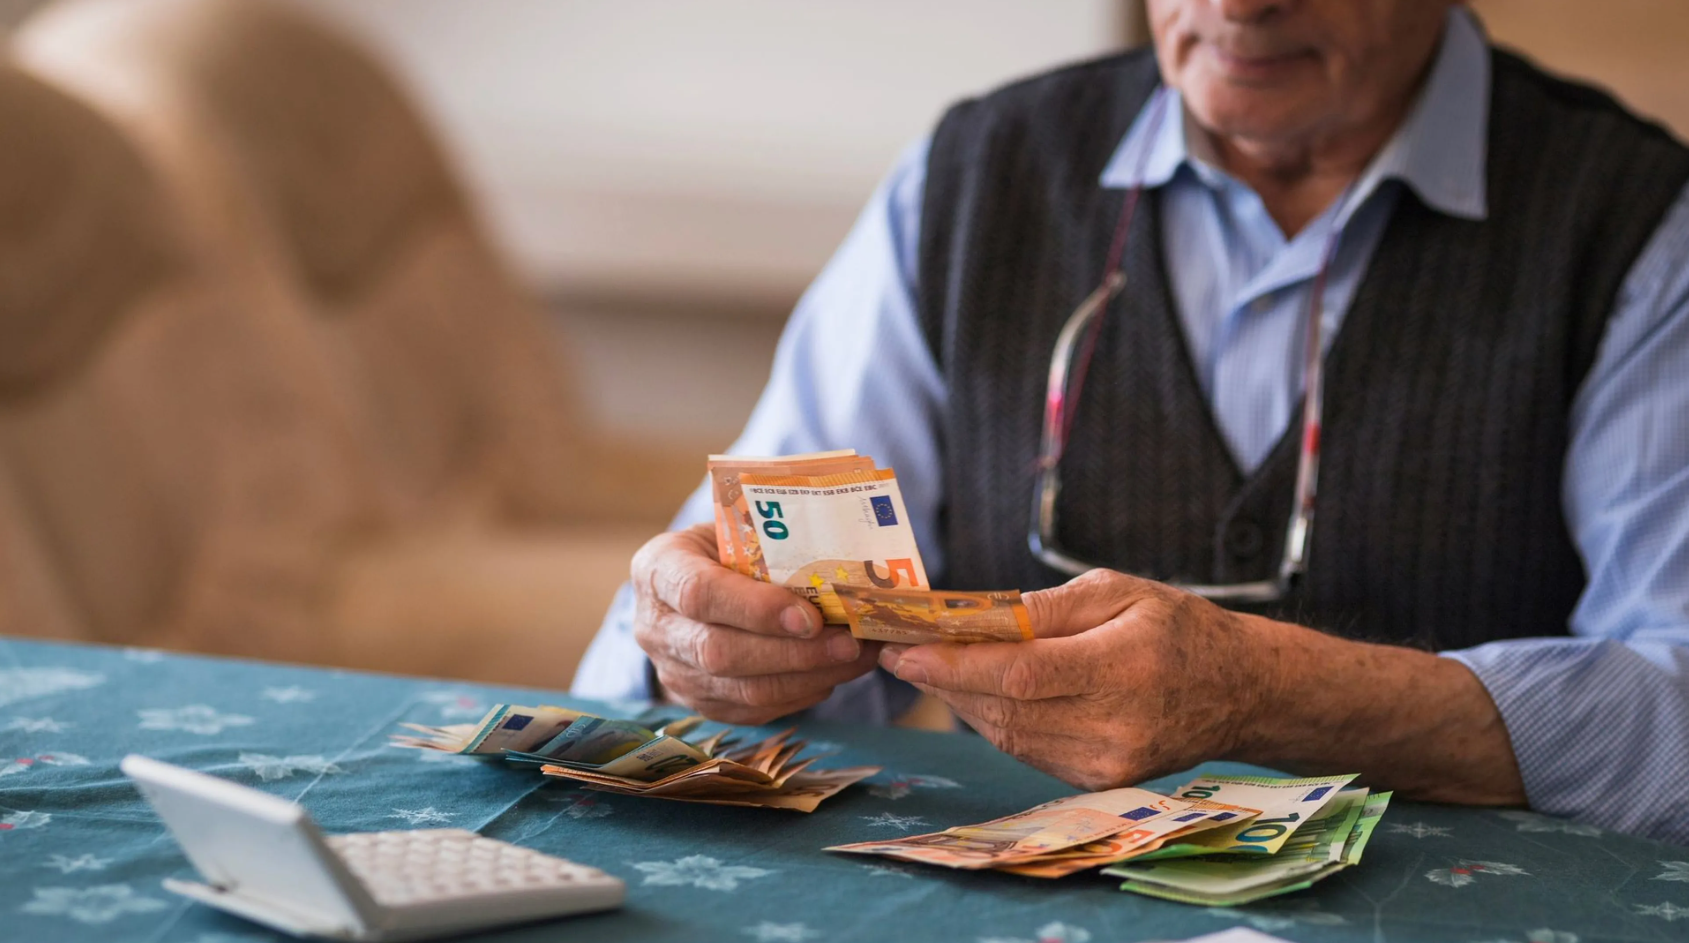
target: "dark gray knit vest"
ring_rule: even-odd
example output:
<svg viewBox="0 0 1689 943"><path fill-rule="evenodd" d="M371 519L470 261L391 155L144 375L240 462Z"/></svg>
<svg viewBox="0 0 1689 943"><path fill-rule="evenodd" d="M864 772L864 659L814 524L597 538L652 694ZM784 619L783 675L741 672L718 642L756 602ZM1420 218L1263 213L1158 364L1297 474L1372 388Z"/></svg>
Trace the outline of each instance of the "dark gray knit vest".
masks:
<svg viewBox="0 0 1689 943"><path fill-rule="evenodd" d="M1495 52L1487 170L1488 220L1476 222L1439 215L1405 188L1328 357L1321 480L1307 575L1293 596L1268 614L1351 636L1445 648L1513 637L1563 633L1586 578L1563 517L1560 496L1571 400L1592 362L1623 279L1689 175L1689 150L1596 91L1549 77L1512 55ZM1156 62L1143 51L1063 69L957 106L941 122L931 146L920 239L921 322L950 392L942 427L946 487L940 522L947 560L944 586L1038 589L1066 578L1035 560L1026 544L1045 381L1056 334L1081 299L1098 285L1124 193L1100 188L1099 174L1157 82ZM1075 420L1058 511L1059 544L1077 556L1130 573L1212 583L1260 579L1275 571L1290 511L1300 423L1294 423L1254 475L1240 472L1217 430L1192 367L1165 276L1158 202L1151 192L1135 217L1125 261L1130 287L1110 308Z"/></svg>

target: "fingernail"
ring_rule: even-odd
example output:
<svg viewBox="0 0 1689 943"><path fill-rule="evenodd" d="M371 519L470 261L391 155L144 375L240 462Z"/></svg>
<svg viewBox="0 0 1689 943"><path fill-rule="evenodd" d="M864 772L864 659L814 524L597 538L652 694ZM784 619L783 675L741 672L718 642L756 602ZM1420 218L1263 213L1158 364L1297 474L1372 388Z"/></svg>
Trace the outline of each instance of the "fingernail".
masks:
<svg viewBox="0 0 1689 943"><path fill-rule="evenodd" d="M815 628L807 611L802 607L790 607L780 615L780 623L785 630L793 635L806 638L812 636L815 632Z"/></svg>
<svg viewBox="0 0 1689 943"><path fill-rule="evenodd" d="M847 634L840 634L834 636L827 641L827 649L829 653L836 661L845 662L851 661L858 657L861 650L859 642L852 636Z"/></svg>

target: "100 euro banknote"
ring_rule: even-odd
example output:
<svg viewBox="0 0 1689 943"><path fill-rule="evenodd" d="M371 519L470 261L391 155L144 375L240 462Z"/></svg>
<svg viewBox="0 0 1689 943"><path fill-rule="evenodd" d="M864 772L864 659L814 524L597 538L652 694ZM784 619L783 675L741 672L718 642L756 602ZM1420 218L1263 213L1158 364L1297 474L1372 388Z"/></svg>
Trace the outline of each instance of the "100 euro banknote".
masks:
<svg viewBox="0 0 1689 943"><path fill-rule="evenodd" d="M1191 800L1208 800L1261 810L1259 815L1245 821L1202 832L1146 855L1141 860L1215 854L1271 855L1278 852L1296 831L1334 800L1339 790L1356 778L1358 773L1332 776L1288 779L1258 776L1202 775L1174 791L1176 797Z"/></svg>
<svg viewBox="0 0 1689 943"><path fill-rule="evenodd" d="M1108 868L1103 873L1126 878L1120 889L1159 898L1209 906L1232 906L1302 889L1342 869L1358 864L1367 842L1388 805L1391 793L1369 794L1365 788L1343 789L1318 815L1303 825L1278 854L1267 856L1219 857L1153 862L1128 862Z"/></svg>

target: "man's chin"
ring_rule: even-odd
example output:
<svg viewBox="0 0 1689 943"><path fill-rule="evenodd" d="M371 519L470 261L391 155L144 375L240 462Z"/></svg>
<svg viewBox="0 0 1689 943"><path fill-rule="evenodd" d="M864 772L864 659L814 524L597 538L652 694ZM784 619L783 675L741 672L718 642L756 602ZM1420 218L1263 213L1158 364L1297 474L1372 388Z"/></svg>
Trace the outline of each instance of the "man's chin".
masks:
<svg viewBox="0 0 1689 943"><path fill-rule="evenodd" d="M1300 102L1288 101L1282 93L1266 93L1228 88L1201 92L1185 96L1186 105L1197 125L1210 134L1227 140L1290 145L1305 138L1312 124L1306 107L1299 107Z"/></svg>

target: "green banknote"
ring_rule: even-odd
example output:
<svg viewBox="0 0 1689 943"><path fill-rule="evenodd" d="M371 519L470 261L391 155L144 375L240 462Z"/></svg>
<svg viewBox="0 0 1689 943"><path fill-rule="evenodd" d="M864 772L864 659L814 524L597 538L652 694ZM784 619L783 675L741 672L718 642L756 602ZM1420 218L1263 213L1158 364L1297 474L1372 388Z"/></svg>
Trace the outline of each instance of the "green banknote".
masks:
<svg viewBox="0 0 1689 943"><path fill-rule="evenodd" d="M1358 773L1323 777L1283 778L1256 776L1202 775L1174 791L1173 797L1190 800L1209 800L1258 811L1259 814L1234 824L1203 831L1137 859L1145 861L1201 855L1228 854L1275 855L1311 818L1320 815L1341 788L1357 777Z"/></svg>
<svg viewBox="0 0 1689 943"><path fill-rule="evenodd" d="M1103 873L1126 878L1120 889L1179 902L1212 906L1232 906L1307 888L1316 882L1358 862L1392 794L1369 795L1366 789L1343 789L1317 817L1304 824L1276 855L1194 858L1170 861L1131 861L1106 869Z"/></svg>

